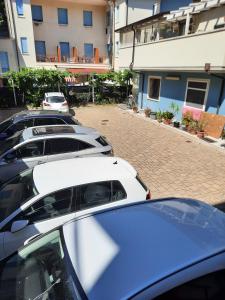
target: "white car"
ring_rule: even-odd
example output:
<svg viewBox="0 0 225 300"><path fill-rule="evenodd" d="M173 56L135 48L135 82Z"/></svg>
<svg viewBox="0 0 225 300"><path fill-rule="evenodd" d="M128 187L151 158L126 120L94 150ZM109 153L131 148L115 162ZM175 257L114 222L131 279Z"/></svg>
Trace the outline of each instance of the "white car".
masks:
<svg viewBox="0 0 225 300"><path fill-rule="evenodd" d="M104 208L114 207L123 204L139 201L150 198L150 192L141 181L138 177L136 170L127 162L122 159L115 157L89 157L64 160L39 165L22 173L1 187L0 194L0 260L14 252L29 238L39 234L44 233L60 225L73 218L90 212L94 212Z"/></svg>
<svg viewBox="0 0 225 300"><path fill-rule="evenodd" d="M44 100L42 103L42 106L43 110L54 110L64 112L69 112L69 108L68 103L63 93L59 92L52 92L50 93L45 93Z"/></svg>
<svg viewBox="0 0 225 300"><path fill-rule="evenodd" d="M14 135L4 141L0 145L0 182L1 184L28 168L31 168L38 164L58 160L88 156L113 156L113 151L112 147L108 142L105 137L102 137L95 129L77 125L57 125L53 126L41 126L28 128L23 131L15 133Z"/></svg>

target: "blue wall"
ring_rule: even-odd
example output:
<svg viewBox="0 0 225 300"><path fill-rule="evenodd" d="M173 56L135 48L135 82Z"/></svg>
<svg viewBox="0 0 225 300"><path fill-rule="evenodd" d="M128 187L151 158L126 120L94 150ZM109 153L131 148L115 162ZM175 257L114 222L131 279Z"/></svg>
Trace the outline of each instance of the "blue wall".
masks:
<svg viewBox="0 0 225 300"><path fill-rule="evenodd" d="M162 111L169 110L172 102L174 102L179 105L180 109L177 119L181 119L182 109L184 105L185 96L186 90L187 79L190 78L206 79L210 79L208 97L205 111L212 113L216 113L217 109L217 105L219 100L220 91L222 82L221 79L202 73L171 73L174 75L180 76L181 79L177 81L171 80L166 80L165 77L171 75L170 73L158 72L146 72L141 74L138 99L138 104L140 108L150 107L153 111L157 111L162 110ZM160 101L156 101L147 99L148 78L150 75L154 76L158 76L162 77L161 84ZM223 101L219 111L219 114L225 115L225 90L223 96ZM144 76L144 80L143 95L142 92L142 79Z"/></svg>
<svg viewBox="0 0 225 300"><path fill-rule="evenodd" d="M178 9L178 8L183 6L187 6L191 3L193 2L190 0L161 0L160 12L164 12L173 10Z"/></svg>

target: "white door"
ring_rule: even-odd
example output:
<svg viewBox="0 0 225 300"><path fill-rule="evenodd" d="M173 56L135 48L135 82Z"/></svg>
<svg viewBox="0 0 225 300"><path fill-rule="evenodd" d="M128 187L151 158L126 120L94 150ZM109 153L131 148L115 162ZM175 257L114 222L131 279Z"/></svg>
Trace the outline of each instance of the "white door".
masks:
<svg viewBox="0 0 225 300"><path fill-rule="evenodd" d="M9 231L5 232L4 237L4 243L5 255L7 256L14 252L21 246L22 246L27 239L35 235L46 232L54 228L75 217L75 206L72 189L65 189L67 190L60 191L44 197L40 199L30 206L13 220L29 220L29 225L17 232L13 233Z"/></svg>

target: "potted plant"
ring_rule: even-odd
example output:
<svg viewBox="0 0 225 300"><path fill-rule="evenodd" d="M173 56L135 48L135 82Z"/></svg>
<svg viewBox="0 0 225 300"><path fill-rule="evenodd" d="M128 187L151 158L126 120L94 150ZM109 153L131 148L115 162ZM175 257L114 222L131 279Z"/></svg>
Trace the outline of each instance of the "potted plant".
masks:
<svg viewBox="0 0 225 300"><path fill-rule="evenodd" d="M188 127L187 126L187 131L191 134L196 134L197 132L197 127L198 121L196 120L192 120L191 122L190 120Z"/></svg>
<svg viewBox="0 0 225 300"><path fill-rule="evenodd" d="M150 117L151 111L151 109L149 108L145 108L144 111L146 117Z"/></svg>
<svg viewBox="0 0 225 300"><path fill-rule="evenodd" d="M187 111L187 112L183 114L182 120L182 124L184 125L186 130L188 131L188 128L191 122L194 120L193 117L192 113L189 111Z"/></svg>
<svg viewBox="0 0 225 300"><path fill-rule="evenodd" d="M174 102L172 102L170 106L171 109L175 117L176 115L177 117L177 115L179 111L179 105ZM179 128L180 126L180 122L175 119L173 123L174 127Z"/></svg>
<svg viewBox="0 0 225 300"><path fill-rule="evenodd" d="M165 111L162 116L163 118L163 123L167 125L170 125L172 122L172 118L173 120L174 115L173 113L169 111Z"/></svg>
<svg viewBox="0 0 225 300"><path fill-rule="evenodd" d="M156 120L157 118L157 113L152 111L151 110L150 117L151 119Z"/></svg>
<svg viewBox="0 0 225 300"><path fill-rule="evenodd" d="M156 118L159 123L163 122L162 121L162 112L160 111L159 110L156 114Z"/></svg>
<svg viewBox="0 0 225 300"><path fill-rule="evenodd" d="M197 135L199 138L203 139L205 136L205 123L201 120L199 120L196 125Z"/></svg>

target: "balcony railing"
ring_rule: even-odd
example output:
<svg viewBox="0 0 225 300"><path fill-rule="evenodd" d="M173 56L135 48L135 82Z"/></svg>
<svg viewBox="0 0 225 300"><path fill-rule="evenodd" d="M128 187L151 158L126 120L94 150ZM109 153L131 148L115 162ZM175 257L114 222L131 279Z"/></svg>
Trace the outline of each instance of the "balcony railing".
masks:
<svg viewBox="0 0 225 300"><path fill-rule="evenodd" d="M38 55L36 57L37 62L61 63L74 64L108 64L109 61L107 57L103 57L103 56L96 58L87 57L83 56L73 57L69 57L63 56L60 58L56 55L48 55L44 56Z"/></svg>

